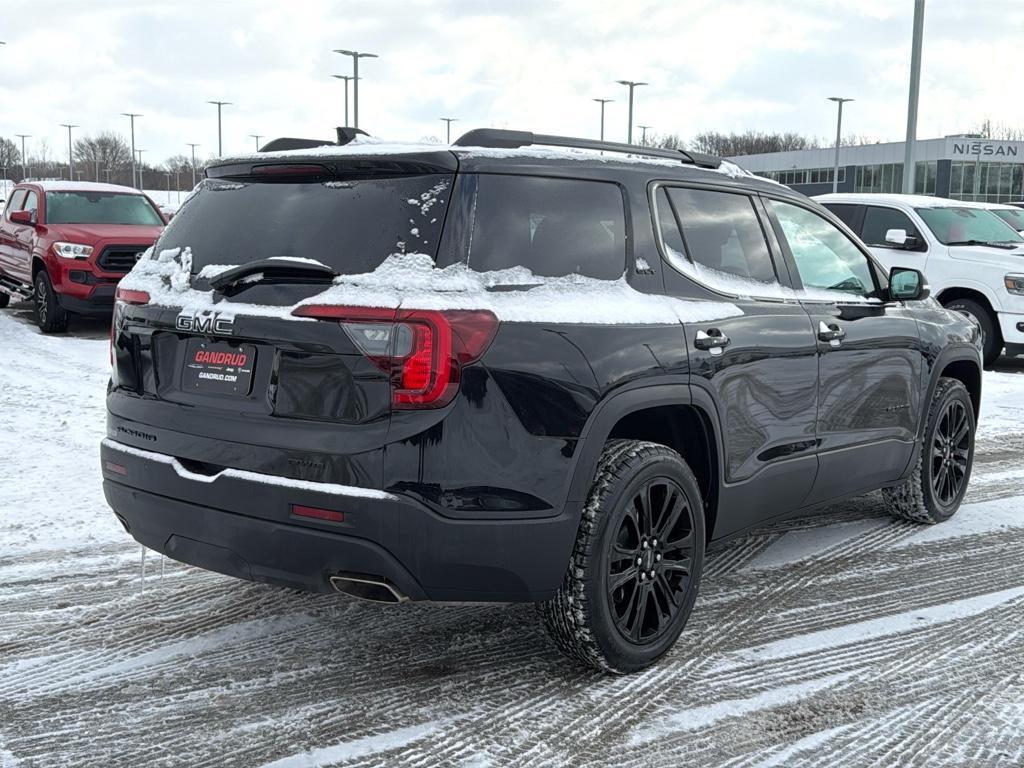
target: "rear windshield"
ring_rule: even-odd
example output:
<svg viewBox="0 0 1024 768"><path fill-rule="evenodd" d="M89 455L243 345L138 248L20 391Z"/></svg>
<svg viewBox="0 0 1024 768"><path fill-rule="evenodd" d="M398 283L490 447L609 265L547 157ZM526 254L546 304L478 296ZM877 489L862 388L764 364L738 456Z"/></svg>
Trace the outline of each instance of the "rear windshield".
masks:
<svg viewBox="0 0 1024 768"><path fill-rule="evenodd" d="M204 180L178 211L160 239L159 248L191 247L194 273L209 265L233 265L274 257L298 257L318 260L343 275L371 272L394 253L425 253L435 258L452 177L444 174L423 174L333 181L264 182Z"/></svg>
<svg viewBox="0 0 1024 768"><path fill-rule="evenodd" d="M957 207L924 207L915 209L941 243L949 245L953 244L994 242L995 243L1022 242L1021 236L1001 219L989 210Z"/></svg>
<svg viewBox="0 0 1024 768"><path fill-rule="evenodd" d="M68 191L66 192L47 192L46 197L46 219L48 224L96 224L161 226L164 222L162 218L145 197L141 195L119 193L83 191Z"/></svg>

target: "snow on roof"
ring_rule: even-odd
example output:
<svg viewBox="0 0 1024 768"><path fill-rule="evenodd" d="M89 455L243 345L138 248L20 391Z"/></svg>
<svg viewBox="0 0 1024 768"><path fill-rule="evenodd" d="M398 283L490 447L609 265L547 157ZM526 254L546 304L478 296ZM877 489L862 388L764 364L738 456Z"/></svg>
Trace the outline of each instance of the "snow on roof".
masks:
<svg viewBox="0 0 1024 768"><path fill-rule="evenodd" d="M608 163L638 163L659 165L677 168L681 167L722 174L735 178L754 178L770 183L777 183L756 175L727 160L722 160L720 168L710 169L688 164L667 158L611 152L602 154L594 150L549 147L534 145L518 148L477 147L427 143L397 143L370 137L360 136L345 145L328 144L318 147L245 154L224 158L222 163L239 162L251 162L275 158L304 157L327 157L393 155L432 152L452 152L462 157L475 158L527 158L582 161Z"/></svg>
<svg viewBox="0 0 1024 768"><path fill-rule="evenodd" d="M29 182L47 191L83 191L134 194L143 194L136 189L130 187L99 182L73 181L41 181Z"/></svg>
<svg viewBox="0 0 1024 768"><path fill-rule="evenodd" d="M820 203L832 202L837 203L869 204L873 202L878 203L899 203L915 207L938 207L987 208L989 204L970 201L956 200L932 196L890 193L829 193L815 196L811 198Z"/></svg>

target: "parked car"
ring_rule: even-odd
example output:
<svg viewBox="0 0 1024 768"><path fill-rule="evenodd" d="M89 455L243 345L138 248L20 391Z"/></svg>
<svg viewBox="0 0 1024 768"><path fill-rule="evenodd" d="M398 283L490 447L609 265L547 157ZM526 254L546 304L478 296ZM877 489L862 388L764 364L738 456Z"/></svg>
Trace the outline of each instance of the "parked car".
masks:
<svg viewBox="0 0 1024 768"><path fill-rule="evenodd" d="M991 211L1018 232L1018 234L1024 235L1024 208L1010 204L997 204L989 203L984 206Z"/></svg>
<svg viewBox="0 0 1024 768"><path fill-rule="evenodd" d="M917 268L926 274L932 294L943 306L966 314L980 325L984 341L984 357L986 365L994 363L1004 349L1011 355L1024 353L1024 237L985 204L923 196L892 194L841 194L818 195L815 199L842 219L869 247L873 255L886 267L898 264Z"/></svg>
<svg viewBox="0 0 1024 768"><path fill-rule="evenodd" d="M11 296L33 299L38 326L46 333L64 331L72 314L103 315L112 312L116 285L158 236L165 222L158 209L148 197L131 188L108 184L81 182L38 181L18 184L14 187L0 221L0 308L8 305Z"/></svg>
<svg viewBox="0 0 1024 768"><path fill-rule="evenodd" d="M294 151L217 160L147 256L120 285L112 333L113 367L101 461L106 500L134 539L177 560L245 579L387 601L534 601L556 645L577 661L614 673L642 669L671 649L695 602L706 546L787 514L881 488L893 514L918 522L939 523L957 512L969 480L981 387L980 332L968 319L929 300L920 271L884 268L833 214L801 195L707 155L510 131L476 130L447 147L397 147L342 138L343 146L284 140Z"/></svg>

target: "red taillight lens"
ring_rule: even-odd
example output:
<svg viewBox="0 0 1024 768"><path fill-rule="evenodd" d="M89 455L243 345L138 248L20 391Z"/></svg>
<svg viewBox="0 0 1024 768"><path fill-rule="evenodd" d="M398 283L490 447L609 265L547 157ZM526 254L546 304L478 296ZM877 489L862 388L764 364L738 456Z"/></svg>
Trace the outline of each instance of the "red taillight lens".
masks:
<svg viewBox="0 0 1024 768"><path fill-rule="evenodd" d="M498 327L498 320L491 312L484 310L399 310L319 305L304 305L292 313L299 316L339 321L348 336L364 355L391 377L393 407L401 409L436 408L448 404L458 391L462 367L480 358L488 347Z"/></svg>
<svg viewBox="0 0 1024 768"><path fill-rule="evenodd" d="M343 522L345 517L343 512L294 504L290 506L292 514L296 516L336 522Z"/></svg>
<svg viewBox="0 0 1024 768"><path fill-rule="evenodd" d="M127 304L136 305L144 305L149 303L151 297L148 292L139 290L126 289L118 287L116 291L115 297L117 301L121 301Z"/></svg>

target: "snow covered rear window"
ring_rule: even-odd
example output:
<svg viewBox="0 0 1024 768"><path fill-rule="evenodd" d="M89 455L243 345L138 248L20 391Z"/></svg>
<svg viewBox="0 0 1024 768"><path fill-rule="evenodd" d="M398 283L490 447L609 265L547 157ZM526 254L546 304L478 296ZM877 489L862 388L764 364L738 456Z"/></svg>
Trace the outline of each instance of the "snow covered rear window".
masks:
<svg viewBox="0 0 1024 768"><path fill-rule="evenodd" d="M46 220L48 224L95 224L163 226L164 220L145 196L133 194L87 191L46 192Z"/></svg>
<svg viewBox="0 0 1024 768"><path fill-rule="evenodd" d="M619 187L614 183L545 177L479 174L473 178L476 188L466 247L469 267L480 273L522 265L540 276L555 277L576 274L599 279L619 279L625 271L625 218L623 198Z"/></svg>
<svg viewBox="0 0 1024 768"><path fill-rule="evenodd" d="M416 252L436 256L453 176L448 174L419 174L331 180L262 181L247 179L243 181L206 179L183 205L161 237L157 250L191 248L193 274L210 265L236 265L274 257L285 257L317 260L341 274L360 274L373 271L392 253Z"/></svg>

